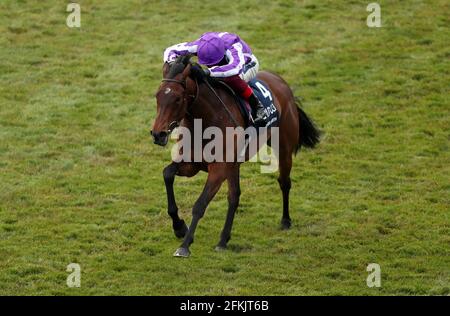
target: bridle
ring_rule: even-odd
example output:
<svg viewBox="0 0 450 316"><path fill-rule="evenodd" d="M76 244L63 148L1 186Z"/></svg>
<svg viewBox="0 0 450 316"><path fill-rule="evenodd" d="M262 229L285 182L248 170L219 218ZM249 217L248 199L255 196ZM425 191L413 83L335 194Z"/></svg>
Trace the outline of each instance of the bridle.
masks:
<svg viewBox="0 0 450 316"><path fill-rule="evenodd" d="M160 81L162 82L172 82L180 84L184 89L185 90L187 89L186 80L182 80L165 78ZM199 88L197 79L195 79L196 87L196 94L194 95L188 95L188 96L193 98L192 103L190 104L195 103L196 99L197 100L199 92Z"/></svg>
<svg viewBox="0 0 450 316"><path fill-rule="evenodd" d="M219 96L212 86L211 86L207 80L205 80L206 83L208 87L220 102L235 125L235 126L239 126L238 122L236 120L221 98ZM186 81L184 80L173 79L167 78L165 78L160 81L165 82L172 82L180 84L184 89L185 91L187 88ZM187 95L194 98L190 104L191 105L195 103L198 97L199 93L199 87L197 78L195 78L196 88L196 94L194 95ZM175 121L171 123L170 122L169 127L169 131L170 131L174 128L178 126L178 122ZM188 115L192 116L188 109L189 109L189 103L186 112ZM173 128L171 129L170 127L173 126Z"/></svg>
<svg viewBox="0 0 450 316"><path fill-rule="evenodd" d="M192 102L187 106L186 113L191 116L193 115L189 112L189 106L193 104L197 100L199 92L198 82L196 78L195 80L196 86L196 94L194 95L187 95L192 98L193 98ZM186 82L185 80L172 79L168 78L165 78L160 81L162 82L172 82L180 84L184 89L186 92L187 87ZM175 121L174 121L169 124L168 129L168 133L171 133L175 128L179 126L179 122Z"/></svg>
<svg viewBox="0 0 450 316"><path fill-rule="evenodd" d="M174 82L179 84L183 86L184 89L186 89L186 82L185 80L181 80L173 79L164 78L163 80L162 78L162 82Z"/></svg>

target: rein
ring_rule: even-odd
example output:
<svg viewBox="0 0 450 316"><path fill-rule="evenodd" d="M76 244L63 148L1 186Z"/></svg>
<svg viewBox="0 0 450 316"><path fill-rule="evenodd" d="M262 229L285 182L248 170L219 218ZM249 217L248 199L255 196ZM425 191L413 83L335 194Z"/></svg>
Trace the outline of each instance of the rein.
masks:
<svg viewBox="0 0 450 316"><path fill-rule="evenodd" d="M238 123L228 108L220 97L214 89L206 79L205 82L208 87L213 93L220 102L233 122L237 128L239 125Z"/></svg>
<svg viewBox="0 0 450 316"><path fill-rule="evenodd" d="M209 80L204 80L209 89L212 91L215 96L220 102L230 118L232 120L236 127L240 125L238 123L228 108L220 97L215 90L208 81ZM165 78L161 80L163 81L161 82L172 82L177 83L183 86L184 89L186 89L186 82L185 80L181 80ZM192 103L193 103L197 100L199 93L199 87L197 79L195 79L196 85L196 94ZM187 114L191 115L188 111Z"/></svg>

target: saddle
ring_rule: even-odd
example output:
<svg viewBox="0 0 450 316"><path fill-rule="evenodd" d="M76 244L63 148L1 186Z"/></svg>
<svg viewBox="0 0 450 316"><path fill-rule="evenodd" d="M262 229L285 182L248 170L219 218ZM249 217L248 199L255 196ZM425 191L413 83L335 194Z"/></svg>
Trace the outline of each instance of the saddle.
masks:
<svg viewBox="0 0 450 316"><path fill-rule="evenodd" d="M271 92L265 83L261 80L255 78L248 82L248 83L261 103L264 107L266 113L265 126L267 128L278 126L279 116L278 111L273 102L273 97ZM232 88L228 86L225 82L219 80L218 82L224 86L234 97L241 113L246 123L246 127L253 125L252 110L248 102L241 97L236 94Z"/></svg>

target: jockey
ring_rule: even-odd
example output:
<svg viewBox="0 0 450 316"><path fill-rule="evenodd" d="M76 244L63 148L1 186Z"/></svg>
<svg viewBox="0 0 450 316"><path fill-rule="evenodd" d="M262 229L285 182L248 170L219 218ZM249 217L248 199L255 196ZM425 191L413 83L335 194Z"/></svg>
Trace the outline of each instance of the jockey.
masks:
<svg viewBox="0 0 450 316"><path fill-rule="evenodd" d="M208 32L203 34L200 38L192 42L186 42L174 45L167 48L164 53L164 62L172 63L179 55L193 54L197 55L199 63L209 68L205 71L212 77L219 78L231 87L236 93L244 98L249 104L255 114L254 123L257 126L262 126L266 115L262 105L247 82L255 78L259 68L259 63L256 57L252 53L250 48L238 35L226 32Z"/></svg>

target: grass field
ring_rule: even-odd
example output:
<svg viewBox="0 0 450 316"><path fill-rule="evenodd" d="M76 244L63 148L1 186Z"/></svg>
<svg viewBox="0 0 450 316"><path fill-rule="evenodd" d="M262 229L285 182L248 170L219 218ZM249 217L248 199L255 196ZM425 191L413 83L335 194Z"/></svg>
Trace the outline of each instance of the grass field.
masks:
<svg viewBox="0 0 450 316"><path fill-rule="evenodd" d="M2 0L0 10L0 295L108 295L112 294L177 295L449 295L450 291L450 174L449 131L450 7L448 1L381 1L382 28L367 28L367 1L121 1L81 1L81 28L66 27L66 2ZM294 160L291 206L292 230L280 231L281 196L275 174L259 174L259 164L242 165L242 195L228 251L220 253L214 251L226 214L226 185L221 189L200 223L190 259L182 260L171 257L180 242L174 237L168 216L162 170L170 160L170 149L153 145L148 134L155 115L155 92L161 77L162 53L165 46L192 39L208 30L237 32L251 45L263 68L279 72L303 99L304 109L325 133L317 150L301 152ZM190 221L191 208L205 181L205 173L192 179L176 178L175 189L182 217ZM68 263L81 264L81 288L69 288L66 283ZM366 284L368 263L381 265L381 288L369 288Z"/></svg>

